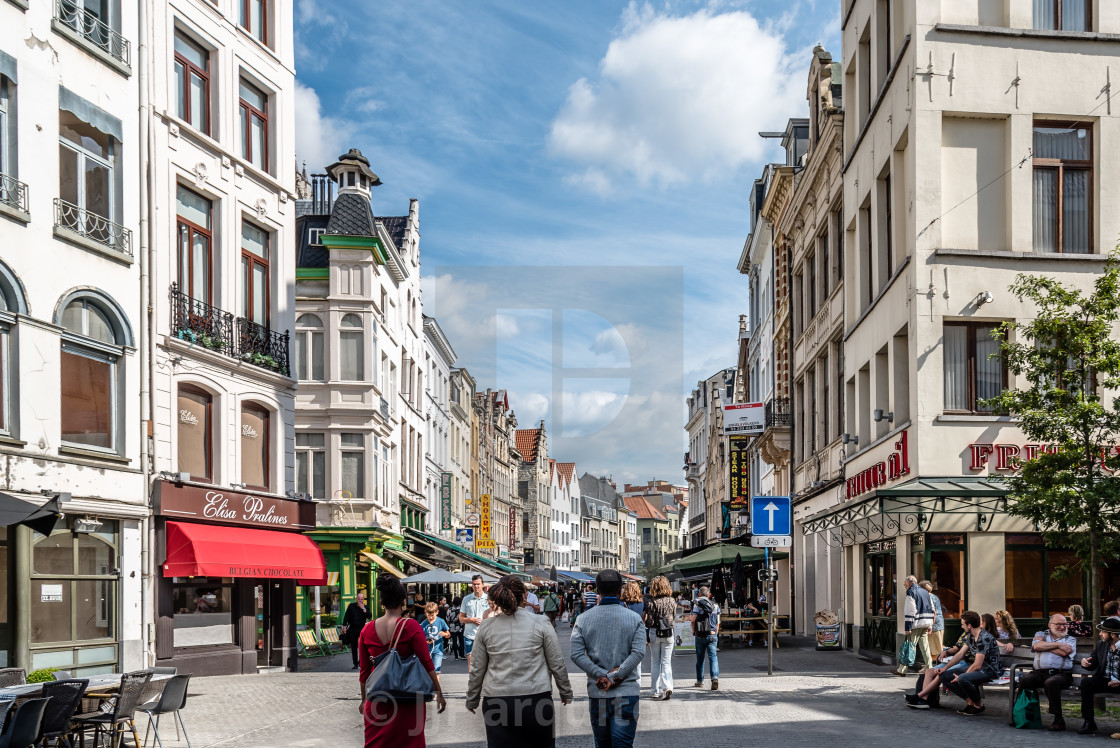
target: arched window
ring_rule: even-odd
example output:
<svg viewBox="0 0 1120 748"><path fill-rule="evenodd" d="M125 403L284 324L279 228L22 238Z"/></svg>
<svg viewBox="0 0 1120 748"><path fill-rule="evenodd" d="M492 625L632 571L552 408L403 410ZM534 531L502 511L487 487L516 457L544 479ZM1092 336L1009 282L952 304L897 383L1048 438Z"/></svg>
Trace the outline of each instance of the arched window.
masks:
<svg viewBox="0 0 1120 748"><path fill-rule="evenodd" d="M55 321L63 328L60 365L61 415L61 439L64 444L118 453L122 451L120 423L122 417L123 389L119 364L124 346L131 344L131 335L126 322L114 302L100 294L80 293L66 298Z"/></svg>
<svg viewBox="0 0 1120 748"><path fill-rule="evenodd" d="M362 381L364 377L364 350L363 341L364 337L362 321L357 314L345 314L340 321L339 346L340 379L350 381Z"/></svg>
<svg viewBox="0 0 1120 748"><path fill-rule="evenodd" d="M303 381L309 380L324 381L324 376L323 362L324 358L324 347L323 324L320 318L313 314L300 314L296 320L295 349L295 373L297 379Z"/></svg>
<svg viewBox="0 0 1120 748"><path fill-rule="evenodd" d="M212 436L212 411L213 399L209 392L193 385L181 384L178 389L177 400L177 454L179 471L189 473L192 480L210 482L214 481Z"/></svg>
<svg viewBox="0 0 1120 748"><path fill-rule="evenodd" d="M241 481L248 489L270 490L271 476L270 445L271 441L270 426L270 412L262 406L254 403L247 402L242 405L241 414Z"/></svg>
<svg viewBox="0 0 1120 748"><path fill-rule="evenodd" d="M13 416L14 404L18 402L19 367L11 337L11 331L16 323L16 314L27 314L28 310L22 285L17 277L4 263L0 261L0 434L16 436L16 420Z"/></svg>

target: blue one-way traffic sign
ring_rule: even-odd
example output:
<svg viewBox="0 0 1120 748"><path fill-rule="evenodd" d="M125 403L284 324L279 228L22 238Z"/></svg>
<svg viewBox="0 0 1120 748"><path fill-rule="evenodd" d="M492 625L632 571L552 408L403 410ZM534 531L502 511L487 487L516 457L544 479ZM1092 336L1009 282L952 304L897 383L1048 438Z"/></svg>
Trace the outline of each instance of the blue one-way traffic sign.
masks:
<svg viewBox="0 0 1120 748"><path fill-rule="evenodd" d="M792 532L790 497L781 496L752 496L751 501L751 531L753 536L790 536Z"/></svg>

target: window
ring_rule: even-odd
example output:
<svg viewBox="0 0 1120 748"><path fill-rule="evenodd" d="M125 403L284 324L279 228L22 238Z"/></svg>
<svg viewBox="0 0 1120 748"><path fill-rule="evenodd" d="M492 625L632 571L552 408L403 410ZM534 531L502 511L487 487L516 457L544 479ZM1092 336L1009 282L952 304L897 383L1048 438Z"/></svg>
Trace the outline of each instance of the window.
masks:
<svg viewBox="0 0 1120 748"><path fill-rule="evenodd" d="M175 647L185 647L233 643L233 629L232 604L233 598L232 579L198 577L194 578L173 578L172 603Z"/></svg>
<svg viewBox="0 0 1120 748"><path fill-rule="evenodd" d="M1033 0L1033 25L1034 29L1047 30L1090 31L1091 5L1089 0Z"/></svg>
<svg viewBox="0 0 1120 748"><path fill-rule="evenodd" d="M242 158L263 171L268 171L268 106L267 95L252 85L243 80L240 83L240 125L242 144Z"/></svg>
<svg viewBox="0 0 1120 748"><path fill-rule="evenodd" d="M242 407L241 418L241 482L248 488L264 490L270 490L270 412L261 406L246 402Z"/></svg>
<svg viewBox="0 0 1120 748"><path fill-rule="evenodd" d="M310 433L296 432L296 492L305 493L316 499L326 499L325 485L326 481L326 464L325 435L321 433Z"/></svg>
<svg viewBox="0 0 1120 748"><path fill-rule="evenodd" d="M362 322L360 316L353 314L345 314L340 321L339 349L340 379L348 381L362 381L364 377L364 359Z"/></svg>
<svg viewBox="0 0 1120 748"><path fill-rule="evenodd" d="M106 242L111 238L97 217L111 221L114 217L115 145L112 137L80 119L70 111L63 109L59 111L60 137L60 199L73 208L62 220L65 226L85 235L91 233L97 241ZM87 218L86 213L94 214Z"/></svg>
<svg viewBox="0 0 1120 748"><path fill-rule="evenodd" d="M296 319L295 352L295 370L297 379L303 381L309 380L324 381L324 343L323 326L319 317L311 314L302 314Z"/></svg>
<svg viewBox="0 0 1120 748"><path fill-rule="evenodd" d="M119 395L117 366L121 351L113 349L118 345L118 337L108 311L88 297L73 299L63 308L60 323L66 332L62 340L60 369L61 381L61 439L65 444L116 451Z"/></svg>
<svg viewBox="0 0 1120 748"><path fill-rule="evenodd" d="M642 539L643 544L649 544L651 541L651 528L643 528L643 541Z"/></svg>
<svg viewBox="0 0 1120 748"><path fill-rule="evenodd" d="M210 200L178 184L177 194L178 268L180 289L187 297L211 304L212 244L211 222L212 218L212 205Z"/></svg>
<svg viewBox="0 0 1120 748"><path fill-rule="evenodd" d="M174 65L176 81L176 94L179 118L187 122L203 133L210 135L209 51L177 31L174 41Z"/></svg>
<svg viewBox="0 0 1120 748"><path fill-rule="evenodd" d="M213 468L212 431L212 396L202 389L188 385L179 385L177 407L178 412L177 441L178 471L190 473L191 479L205 482L212 482L214 477Z"/></svg>
<svg viewBox="0 0 1120 748"><path fill-rule="evenodd" d="M340 435L341 483L341 488L349 498L364 498L365 451L363 433L344 433Z"/></svg>
<svg viewBox="0 0 1120 748"><path fill-rule="evenodd" d="M1033 235L1035 252L1090 253L1092 249L1092 132L1090 126L1082 126L1035 122L1033 139L1034 217Z"/></svg>
<svg viewBox="0 0 1120 748"><path fill-rule="evenodd" d="M1007 373L1001 358L989 358L999 352L999 345L992 335L997 325L990 323L946 323L944 327L944 391L946 412L982 413L992 412L981 403L997 395L1006 387Z"/></svg>
<svg viewBox="0 0 1120 748"><path fill-rule="evenodd" d="M14 154L9 139L14 131L9 114L11 110L10 96L12 87L8 79L0 74L0 174L7 175L12 175L14 165L12 161ZM7 195L8 186L5 180L0 180L0 202L9 202L10 198Z"/></svg>
<svg viewBox="0 0 1120 748"><path fill-rule="evenodd" d="M1085 581L1086 571L1072 551L1047 548L1040 535L1026 533L1005 535L1005 565L1006 609L1017 619L1045 619L1056 613L1065 613L1071 604L1082 604L1088 597Z"/></svg>
<svg viewBox="0 0 1120 748"><path fill-rule="evenodd" d="M250 34L264 44L268 44L267 28L268 24L268 15L267 0L237 0L240 6L240 25Z"/></svg>
<svg viewBox="0 0 1120 748"><path fill-rule="evenodd" d="M269 233L247 221L242 220L242 317L264 327L269 327Z"/></svg>

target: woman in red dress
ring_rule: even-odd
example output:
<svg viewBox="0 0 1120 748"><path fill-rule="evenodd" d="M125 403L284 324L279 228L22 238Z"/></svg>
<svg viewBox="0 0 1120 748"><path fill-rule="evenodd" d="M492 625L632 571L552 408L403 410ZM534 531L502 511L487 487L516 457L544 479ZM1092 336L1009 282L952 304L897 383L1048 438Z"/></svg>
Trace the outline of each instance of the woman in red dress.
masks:
<svg viewBox="0 0 1120 748"><path fill-rule="evenodd" d="M426 748L424 733L426 710L424 701L386 701L366 702L365 697L365 682L372 672L374 658L388 651L394 638L398 638L396 648L402 660L416 654L432 680L438 713L442 713L447 706L431 660L425 635L419 623L413 619L403 617L407 594L399 580L388 574L380 574L375 583L385 612L382 616L365 625L359 637L360 682L363 699L361 709L365 719L365 748Z"/></svg>

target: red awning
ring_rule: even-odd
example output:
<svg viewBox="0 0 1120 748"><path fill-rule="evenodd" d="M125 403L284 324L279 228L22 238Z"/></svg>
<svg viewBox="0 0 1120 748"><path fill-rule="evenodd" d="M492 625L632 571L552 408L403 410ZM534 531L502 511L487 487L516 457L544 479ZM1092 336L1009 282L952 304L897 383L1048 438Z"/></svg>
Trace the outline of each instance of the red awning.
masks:
<svg viewBox="0 0 1120 748"><path fill-rule="evenodd" d="M299 533L174 522L166 522L167 555L162 574L166 577L187 577L191 576L293 579L304 585L326 585L325 563L320 549L311 539Z"/></svg>

